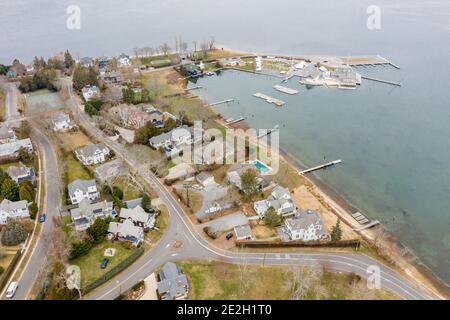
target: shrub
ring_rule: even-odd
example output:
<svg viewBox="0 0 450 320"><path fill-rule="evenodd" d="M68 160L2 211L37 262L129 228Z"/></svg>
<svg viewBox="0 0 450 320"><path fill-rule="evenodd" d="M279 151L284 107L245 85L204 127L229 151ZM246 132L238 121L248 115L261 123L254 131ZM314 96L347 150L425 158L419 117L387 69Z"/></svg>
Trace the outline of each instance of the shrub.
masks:
<svg viewBox="0 0 450 320"><path fill-rule="evenodd" d="M10 178L4 180L1 186L1 195L5 198L11 201L17 201L20 199L19 192L19 188L15 182Z"/></svg>
<svg viewBox="0 0 450 320"><path fill-rule="evenodd" d="M119 187L115 186L113 186L112 193L113 198L121 200L123 199L123 192Z"/></svg>
<svg viewBox="0 0 450 320"><path fill-rule="evenodd" d="M4 267L0 266L0 275L2 275L3 274L5 270L4 271Z"/></svg>
<svg viewBox="0 0 450 320"><path fill-rule="evenodd" d="M27 236L27 232L26 231L20 224L13 220L9 220L7 224L3 233L1 241L3 245L8 246L14 246L19 244L26 240Z"/></svg>
<svg viewBox="0 0 450 320"><path fill-rule="evenodd" d="M69 258L69 260L72 260L84 255L88 253L91 249L93 245L92 242L88 241L82 241L80 242L73 242Z"/></svg>
<svg viewBox="0 0 450 320"><path fill-rule="evenodd" d="M38 208L37 204L34 202L32 202L29 207L29 210L30 218L34 220L39 209Z"/></svg>
<svg viewBox="0 0 450 320"><path fill-rule="evenodd" d="M110 220L109 218L103 219L101 218L97 218L94 222L87 230L87 234L91 237L93 242L95 243L99 243L103 241L108 233L108 229Z"/></svg>

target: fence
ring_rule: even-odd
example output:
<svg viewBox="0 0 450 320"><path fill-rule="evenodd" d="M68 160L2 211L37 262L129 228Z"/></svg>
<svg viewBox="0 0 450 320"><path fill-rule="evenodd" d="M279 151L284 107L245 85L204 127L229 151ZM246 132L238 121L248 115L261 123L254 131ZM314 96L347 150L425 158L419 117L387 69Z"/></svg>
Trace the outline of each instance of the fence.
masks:
<svg viewBox="0 0 450 320"><path fill-rule="evenodd" d="M356 240L330 241L326 242L318 241L312 241L308 242L300 241L269 241L247 240L239 240L241 241L236 241L236 245L239 246L251 248L265 248L296 247L308 247L331 248L349 248L360 249L360 241Z"/></svg>
<svg viewBox="0 0 450 320"><path fill-rule="evenodd" d="M0 278L0 292L2 291L8 282L9 278L14 270L22 255L21 250L17 250L17 251L11 262L4 272L2 276Z"/></svg>

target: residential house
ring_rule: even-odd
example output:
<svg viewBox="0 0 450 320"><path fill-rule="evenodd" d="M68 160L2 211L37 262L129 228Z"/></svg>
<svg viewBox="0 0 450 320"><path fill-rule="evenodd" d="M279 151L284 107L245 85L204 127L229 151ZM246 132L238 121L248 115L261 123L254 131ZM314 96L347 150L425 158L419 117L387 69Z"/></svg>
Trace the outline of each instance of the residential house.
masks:
<svg viewBox="0 0 450 320"><path fill-rule="evenodd" d="M214 176L206 172L200 172L196 177L196 181L201 185L204 187L207 187L205 186L216 184L215 179L214 181Z"/></svg>
<svg viewBox="0 0 450 320"><path fill-rule="evenodd" d="M310 241L315 241L325 239L327 236L326 230L318 212L310 210L299 209L293 217L285 220L284 230L291 240Z"/></svg>
<svg viewBox="0 0 450 320"><path fill-rule="evenodd" d="M157 136L155 136L149 139L149 145L156 149L163 147L167 147L171 145L174 146L178 146L184 144L190 145L193 141L193 129L185 125L183 125L168 132Z"/></svg>
<svg viewBox="0 0 450 320"><path fill-rule="evenodd" d="M125 175L127 172L126 167L124 163L121 159L115 159L111 161L110 161L98 166L95 170L95 175L101 182L105 182L117 177Z"/></svg>
<svg viewBox="0 0 450 320"><path fill-rule="evenodd" d="M244 224L246 225L242 225L234 227L234 232L236 236L236 240L240 241L241 240L253 240L253 238L251 228L249 224Z"/></svg>
<svg viewBox="0 0 450 320"><path fill-rule="evenodd" d="M9 68L9 69L6 76L9 78L14 78L19 76L23 76L27 74L27 67L23 64L17 62Z"/></svg>
<svg viewBox="0 0 450 320"><path fill-rule="evenodd" d="M131 60L129 56L124 54L121 54L118 58L117 60L119 68L120 67L124 67L131 66Z"/></svg>
<svg viewBox="0 0 450 320"><path fill-rule="evenodd" d="M20 219L29 218L28 203L26 200L16 201L11 201L5 198L0 204L0 224L7 224L9 218L15 220Z"/></svg>
<svg viewBox="0 0 450 320"><path fill-rule="evenodd" d="M75 154L79 161L86 165L92 165L101 163L105 161L107 156L109 155L110 151L104 144L100 143L98 144L90 144L75 150Z"/></svg>
<svg viewBox="0 0 450 320"><path fill-rule="evenodd" d="M76 127L76 124L73 122L68 114L61 112L55 113L52 119L53 125L53 130L57 132L62 131L64 131L72 129Z"/></svg>
<svg viewBox="0 0 450 320"><path fill-rule="evenodd" d="M14 130L11 129L8 125L2 124L0 126L0 144L9 143L17 140Z"/></svg>
<svg viewBox="0 0 450 320"><path fill-rule="evenodd" d="M16 140L6 143L0 144L0 158L4 158L17 157L19 154L19 150L23 148L29 153L33 153L33 148L30 138L25 138L27 139Z"/></svg>
<svg viewBox="0 0 450 320"><path fill-rule="evenodd" d="M119 84L123 81L123 77L121 73L117 71L112 71L114 72L106 72L100 75L101 80L106 84L108 85L111 84Z"/></svg>
<svg viewBox="0 0 450 320"><path fill-rule="evenodd" d="M290 193L288 189L278 185L273 188L271 194L267 199L258 201L254 203L254 209L258 215L262 218L270 207L274 208L278 215L286 216L295 213L296 207L291 197Z"/></svg>
<svg viewBox="0 0 450 320"><path fill-rule="evenodd" d="M144 229L139 226L135 226L131 220L127 219L121 223L115 222L110 222L108 232L114 236L114 238L120 241L130 241L133 245L138 246L144 239Z"/></svg>
<svg viewBox="0 0 450 320"><path fill-rule="evenodd" d="M121 219L127 220L127 219L132 221L135 226L137 226L141 227L145 229L150 229L154 228L155 222L155 215L153 214L148 213L139 205L138 205L133 208L122 208L120 212L119 217Z"/></svg>
<svg viewBox="0 0 450 320"><path fill-rule="evenodd" d="M120 105L112 107L109 111L112 116L122 125L129 128L137 129L142 127L154 118L146 112L141 110L133 105L124 104L120 104Z"/></svg>
<svg viewBox="0 0 450 320"><path fill-rule="evenodd" d="M157 109L155 109L153 110L147 111L148 115L150 116L149 120L155 127L160 128L164 127L165 118L164 113Z"/></svg>
<svg viewBox="0 0 450 320"><path fill-rule="evenodd" d="M70 212L71 218L76 230L79 231L85 230L93 224L97 218L104 218L112 216L113 206L113 202L109 202L105 200L100 202L92 203L86 198L82 199L77 208L71 209Z"/></svg>
<svg viewBox="0 0 450 320"><path fill-rule="evenodd" d="M157 290L161 300L176 300L185 299L189 291L189 284L186 276L179 267L179 266L172 262L167 262L163 267L159 274L159 280L160 280L157 284Z"/></svg>
<svg viewBox="0 0 450 320"><path fill-rule="evenodd" d="M82 95L86 102L94 98L99 98L100 96L100 89L96 86L92 85L88 85L82 88Z"/></svg>
<svg viewBox="0 0 450 320"><path fill-rule="evenodd" d="M133 209L137 207L137 206L141 206L142 201L142 197L134 199L126 201L125 200L126 207L129 209Z"/></svg>
<svg viewBox="0 0 450 320"><path fill-rule="evenodd" d="M78 179L68 184L68 193L72 204L76 204L80 203L84 199L88 199L92 201L98 199L100 195L97 189L96 182L94 179L88 180L84 180Z"/></svg>
<svg viewBox="0 0 450 320"><path fill-rule="evenodd" d="M18 184L26 180L32 181L35 175L34 172L33 168L28 167L26 166L21 162L20 161L18 166L14 166L14 165L8 167L7 172L8 174L11 178L13 180Z"/></svg>
<svg viewBox="0 0 450 320"><path fill-rule="evenodd" d="M93 67L94 65L94 59L91 57L84 57L80 59L80 64L81 66L86 68Z"/></svg>
<svg viewBox="0 0 450 320"><path fill-rule="evenodd" d="M234 148L227 147L227 143L222 141L222 139L217 139L207 144L203 144L200 148L194 148L193 159L194 163L197 164L210 165L215 163L218 164L222 164L226 162L226 159L234 155Z"/></svg>

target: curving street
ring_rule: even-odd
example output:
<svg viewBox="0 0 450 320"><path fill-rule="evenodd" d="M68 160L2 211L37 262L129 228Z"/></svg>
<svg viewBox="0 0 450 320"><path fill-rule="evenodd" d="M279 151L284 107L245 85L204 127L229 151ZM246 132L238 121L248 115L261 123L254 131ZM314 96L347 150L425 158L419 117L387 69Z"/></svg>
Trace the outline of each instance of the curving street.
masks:
<svg viewBox="0 0 450 320"><path fill-rule="evenodd" d="M301 266L318 265L324 265L330 270L342 272L353 272L365 278L369 276L367 269L371 266L378 266L380 270L382 288L392 291L404 299L433 299L437 298L427 289L416 287L411 281L385 265L363 254L355 253L257 253L225 251L214 247L194 231L191 223L187 218L178 202L166 188L146 166L129 157L123 147L116 142L112 141L93 125L77 103L72 91L71 82L67 80L67 89L70 97L72 109L80 124L90 133L110 148L151 185L158 195L168 208L170 219L169 225L164 235L152 250L148 252L130 267L106 284L84 298L91 299L113 299L149 275L158 267L170 260L193 259L207 259L239 264L239 263L277 265L297 265ZM179 240L184 244L176 250L171 246L175 240Z"/></svg>

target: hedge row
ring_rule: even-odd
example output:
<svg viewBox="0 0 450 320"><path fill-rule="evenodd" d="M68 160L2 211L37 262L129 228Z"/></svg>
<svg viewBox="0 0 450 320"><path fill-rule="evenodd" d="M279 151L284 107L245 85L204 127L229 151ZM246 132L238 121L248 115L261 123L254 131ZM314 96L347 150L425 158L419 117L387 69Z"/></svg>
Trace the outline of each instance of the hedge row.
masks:
<svg viewBox="0 0 450 320"><path fill-rule="evenodd" d="M124 270L128 267L140 257L145 251L143 247L140 247L129 256L117 265L103 275L99 278L85 287L81 289L83 296L101 285L105 283Z"/></svg>

